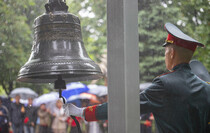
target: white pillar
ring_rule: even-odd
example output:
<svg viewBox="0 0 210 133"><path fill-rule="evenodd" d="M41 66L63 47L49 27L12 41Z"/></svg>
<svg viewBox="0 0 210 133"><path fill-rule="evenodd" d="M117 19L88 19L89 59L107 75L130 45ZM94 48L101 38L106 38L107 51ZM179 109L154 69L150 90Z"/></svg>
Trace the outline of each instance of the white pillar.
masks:
<svg viewBox="0 0 210 133"><path fill-rule="evenodd" d="M108 94L109 98L108 105L108 121L109 119L108 128L108 133L140 133L140 120L139 87L139 59L138 36L138 0L107 0L107 13L108 45Z"/></svg>

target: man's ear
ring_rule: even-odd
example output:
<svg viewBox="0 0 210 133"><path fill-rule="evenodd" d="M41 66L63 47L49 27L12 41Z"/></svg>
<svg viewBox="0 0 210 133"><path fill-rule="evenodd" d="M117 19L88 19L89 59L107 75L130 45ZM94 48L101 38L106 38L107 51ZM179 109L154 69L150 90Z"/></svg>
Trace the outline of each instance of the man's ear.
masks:
<svg viewBox="0 0 210 133"><path fill-rule="evenodd" d="M172 46L171 49L170 55L171 59L174 59L175 57L176 52L174 48Z"/></svg>

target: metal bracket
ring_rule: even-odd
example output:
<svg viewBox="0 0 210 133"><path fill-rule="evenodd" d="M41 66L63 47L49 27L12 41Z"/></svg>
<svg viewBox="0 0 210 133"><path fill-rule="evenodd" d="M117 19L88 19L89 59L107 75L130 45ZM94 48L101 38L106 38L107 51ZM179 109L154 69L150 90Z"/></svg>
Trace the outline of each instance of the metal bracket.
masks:
<svg viewBox="0 0 210 133"><path fill-rule="evenodd" d="M46 4L45 5L46 13L58 11L62 11L67 12L68 10L68 6L66 4L66 0L62 1L64 0L48 0L50 1Z"/></svg>

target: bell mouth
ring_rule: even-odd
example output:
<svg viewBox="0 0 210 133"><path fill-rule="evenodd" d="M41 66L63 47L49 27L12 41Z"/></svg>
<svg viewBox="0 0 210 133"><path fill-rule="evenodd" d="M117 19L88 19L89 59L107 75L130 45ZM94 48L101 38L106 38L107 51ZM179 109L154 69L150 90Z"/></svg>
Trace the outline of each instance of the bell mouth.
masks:
<svg viewBox="0 0 210 133"><path fill-rule="evenodd" d="M28 62L22 67L18 76L17 81L31 83L52 83L59 77L57 76L62 76L63 79L68 82L82 81L93 80L98 79L103 77L100 67L91 60L89 59L83 60L85 59L81 60L73 60L69 61L67 60L62 60L58 61L58 60L53 61L37 62Z"/></svg>
<svg viewBox="0 0 210 133"><path fill-rule="evenodd" d="M54 83L57 78L61 75L63 80L65 80L67 82L85 81L90 80L95 80L103 77L103 74L98 72L82 72L70 71L67 71L63 72L55 72L41 73L37 73L19 76L17 79L17 81L29 83Z"/></svg>

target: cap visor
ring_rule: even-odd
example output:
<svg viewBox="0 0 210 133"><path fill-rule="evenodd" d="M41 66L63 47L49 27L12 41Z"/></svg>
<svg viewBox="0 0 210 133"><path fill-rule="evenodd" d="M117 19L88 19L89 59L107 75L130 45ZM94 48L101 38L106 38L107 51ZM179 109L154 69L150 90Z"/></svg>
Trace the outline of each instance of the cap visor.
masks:
<svg viewBox="0 0 210 133"><path fill-rule="evenodd" d="M162 46L162 47L166 47L168 45L172 43L165 42Z"/></svg>

